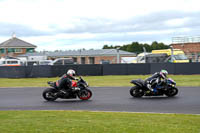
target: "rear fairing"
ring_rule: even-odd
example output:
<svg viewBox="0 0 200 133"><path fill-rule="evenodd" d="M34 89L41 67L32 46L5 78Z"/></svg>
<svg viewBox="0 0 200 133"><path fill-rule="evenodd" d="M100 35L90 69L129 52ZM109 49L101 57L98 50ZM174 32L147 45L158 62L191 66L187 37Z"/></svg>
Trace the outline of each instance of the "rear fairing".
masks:
<svg viewBox="0 0 200 133"><path fill-rule="evenodd" d="M139 79L137 80L133 80L129 83L131 83L135 85L141 87L145 87L145 82L143 80Z"/></svg>

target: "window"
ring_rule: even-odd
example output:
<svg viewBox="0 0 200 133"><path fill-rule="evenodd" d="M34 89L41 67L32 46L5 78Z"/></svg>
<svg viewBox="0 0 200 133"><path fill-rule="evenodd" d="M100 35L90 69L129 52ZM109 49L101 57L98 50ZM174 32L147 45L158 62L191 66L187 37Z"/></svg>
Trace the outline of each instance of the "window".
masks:
<svg viewBox="0 0 200 133"><path fill-rule="evenodd" d="M110 64L110 61L108 60L101 60L101 64Z"/></svg>
<svg viewBox="0 0 200 133"><path fill-rule="evenodd" d="M18 64L18 61L7 61L7 64Z"/></svg>
<svg viewBox="0 0 200 133"><path fill-rule="evenodd" d="M27 47L26 52L31 53L35 52L34 51L34 48L28 48Z"/></svg>
<svg viewBox="0 0 200 133"><path fill-rule="evenodd" d="M174 55L174 58L177 60L187 60L187 57L183 54L177 54L179 55Z"/></svg>
<svg viewBox="0 0 200 133"><path fill-rule="evenodd" d="M93 57L89 57L89 64L95 64L95 58Z"/></svg>
<svg viewBox="0 0 200 133"><path fill-rule="evenodd" d="M10 48L7 49L8 53L13 53L15 50L16 49Z"/></svg>
<svg viewBox="0 0 200 133"><path fill-rule="evenodd" d="M22 49L18 48L17 48L13 51L16 53L22 53Z"/></svg>
<svg viewBox="0 0 200 133"><path fill-rule="evenodd" d="M69 64L73 64L73 62L74 64L73 59L64 59L64 64L63 65Z"/></svg>
<svg viewBox="0 0 200 133"><path fill-rule="evenodd" d="M81 64L85 64L85 57L81 57Z"/></svg>
<svg viewBox="0 0 200 133"><path fill-rule="evenodd" d="M5 49L0 49L0 53L4 53L5 51Z"/></svg>
<svg viewBox="0 0 200 133"><path fill-rule="evenodd" d="M59 60L55 62L54 65L63 65L63 63L64 65L63 60Z"/></svg>
<svg viewBox="0 0 200 133"><path fill-rule="evenodd" d="M70 58L66 58L64 59L57 59L55 60L50 64L55 65L62 65L73 64L73 60Z"/></svg>
<svg viewBox="0 0 200 133"><path fill-rule="evenodd" d="M72 58L74 63L77 63L77 57L74 57Z"/></svg>

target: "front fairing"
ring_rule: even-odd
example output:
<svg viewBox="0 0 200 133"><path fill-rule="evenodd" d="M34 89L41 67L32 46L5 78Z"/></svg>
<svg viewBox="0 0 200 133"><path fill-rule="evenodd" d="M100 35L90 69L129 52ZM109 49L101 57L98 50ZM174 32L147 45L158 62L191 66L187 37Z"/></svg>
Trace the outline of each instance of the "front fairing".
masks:
<svg viewBox="0 0 200 133"><path fill-rule="evenodd" d="M88 84L85 80L84 81L81 77L77 84L78 87L82 89L84 89L90 86Z"/></svg>
<svg viewBox="0 0 200 133"><path fill-rule="evenodd" d="M72 87L77 87L77 82L76 81L72 81Z"/></svg>
<svg viewBox="0 0 200 133"><path fill-rule="evenodd" d="M176 86L176 83L173 79L169 78L167 80L167 84L172 86Z"/></svg>

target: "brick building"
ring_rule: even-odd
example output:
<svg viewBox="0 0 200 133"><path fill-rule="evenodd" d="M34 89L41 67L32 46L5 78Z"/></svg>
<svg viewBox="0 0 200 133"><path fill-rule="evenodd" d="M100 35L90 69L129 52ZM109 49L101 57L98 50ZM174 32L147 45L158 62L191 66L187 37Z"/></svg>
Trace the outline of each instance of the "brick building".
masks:
<svg viewBox="0 0 200 133"><path fill-rule="evenodd" d="M16 56L28 53L35 52L35 48L38 47L34 45L24 41L14 36L13 37L6 41L2 43L0 43L0 57L10 56L12 57L16 57Z"/></svg>
<svg viewBox="0 0 200 133"><path fill-rule="evenodd" d="M187 57L193 62L200 62L200 37L181 37L177 38L174 38L172 41L172 42L171 46L175 49L179 49L183 50Z"/></svg>
<svg viewBox="0 0 200 133"><path fill-rule="evenodd" d="M24 57L34 59L34 57L45 56L47 60L48 59L53 60L59 58L72 58L74 63L79 64L111 64L120 63L123 56L124 57L135 57L136 55L135 53L127 52L122 50L110 49L101 49L97 50L71 50L67 51L49 52L31 53L23 54L25 55L20 55L20 57Z"/></svg>

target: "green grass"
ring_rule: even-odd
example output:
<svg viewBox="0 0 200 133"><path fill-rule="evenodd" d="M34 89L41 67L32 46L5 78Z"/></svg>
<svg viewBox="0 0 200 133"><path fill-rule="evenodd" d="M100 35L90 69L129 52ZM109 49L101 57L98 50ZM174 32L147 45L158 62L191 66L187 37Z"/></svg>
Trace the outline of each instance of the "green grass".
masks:
<svg viewBox="0 0 200 133"><path fill-rule="evenodd" d="M75 111L0 111L0 133L139 133L200 133L200 115L174 114L156 114L134 113L102 112ZM83 78L89 82L90 86L131 86L130 80L139 78L144 79L151 75L130 75L126 76L84 76ZM12 79L0 78L0 87L47 87L46 81L56 81L58 77L56 78L42 78ZM200 75L170 75L169 77L173 78L177 83L178 86L200 86Z"/></svg>
<svg viewBox="0 0 200 133"><path fill-rule="evenodd" d="M130 113L108 112L99 112L77 111L0 111L0 132L3 133L70 133L130 133L175 133L200 133L200 115L173 114L156 114L134 113Z"/></svg>
<svg viewBox="0 0 200 133"><path fill-rule="evenodd" d="M141 78L139 79L144 79L150 76L151 75L116 75L114 76L84 76L83 78L88 82L90 86L96 86L100 87L107 86L131 86L133 85L129 83L132 79L136 79ZM59 77L55 77L57 78L28 78L14 79L0 78L0 87L47 87L47 81L55 81L59 79ZM177 86L200 86L200 75L168 75L177 82Z"/></svg>

